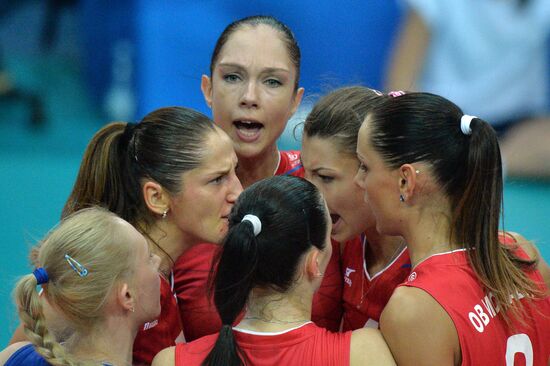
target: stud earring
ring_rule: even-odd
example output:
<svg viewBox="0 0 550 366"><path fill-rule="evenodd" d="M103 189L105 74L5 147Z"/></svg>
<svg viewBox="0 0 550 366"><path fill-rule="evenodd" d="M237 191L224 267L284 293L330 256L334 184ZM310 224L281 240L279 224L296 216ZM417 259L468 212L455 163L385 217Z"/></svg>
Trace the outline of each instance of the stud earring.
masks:
<svg viewBox="0 0 550 366"><path fill-rule="evenodd" d="M420 170L415 170L415 173L418 174L420 173Z"/></svg>
<svg viewBox="0 0 550 366"><path fill-rule="evenodd" d="M400 202L405 202L405 197L401 194L399 197Z"/></svg>
<svg viewBox="0 0 550 366"><path fill-rule="evenodd" d="M162 218L165 219L167 215L168 209L165 209L163 213L162 214Z"/></svg>
<svg viewBox="0 0 550 366"><path fill-rule="evenodd" d="M133 314L135 311L135 310L133 306L129 309Z"/></svg>

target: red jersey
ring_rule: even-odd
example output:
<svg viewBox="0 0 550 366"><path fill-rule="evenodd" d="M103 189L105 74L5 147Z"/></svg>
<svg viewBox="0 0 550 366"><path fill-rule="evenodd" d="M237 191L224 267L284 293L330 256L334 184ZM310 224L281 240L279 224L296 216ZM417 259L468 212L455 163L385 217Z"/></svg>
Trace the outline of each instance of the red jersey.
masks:
<svg viewBox="0 0 550 366"><path fill-rule="evenodd" d="M366 237L362 235L346 243L342 255L342 266L344 283L343 288L343 331L353 330L365 327L371 327L378 328L381 313L396 287L406 279L410 272L411 267L409 255L407 248L403 248L396 258L383 269L374 275L370 275L365 261Z"/></svg>
<svg viewBox="0 0 550 366"><path fill-rule="evenodd" d="M494 301L494 295L483 287L469 263L469 259L465 248L449 252L433 255L419 263L413 270L403 285L422 289L432 296L451 317L458 335L462 357L462 365L548 365L550 354L550 296L530 301L523 299L519 300L523 307L525 324L513 319L509 328L499 314L500 310ZM540 272L533 270L525 272L528 277L547 291ZM516 255L527 258L524 251L518 247Z"/></svg>
<svg viewBox="0 0 550 366"><path fill-rule="evenodd" d="M317 325L334 332L339 331L343 312L342 303L342 294L343 280L341 274L341 269L340 246L338 242L332 241L332 255L325 271L321 285L314 295L312 305L312 309L311 320Z"/></svg>
<svg viewBox="0 0 550 366"><path fill-rule="evenodd" d="M304 178L304 169L300 159L300 151L290 150L292 151L280 151L280 158L278 167L276 170L274 175L290 175L299 177Z"/></svg>
<svg viewBox="0 0 550 366"><path fill-rule="evenodd" d="M191 341L206 335L217 333L220 329L222 324L213 301L208 295L208 278L211 270L213 257L219 246L214 244L204 243L192 247L188 250L178 259L174 268L175 278L175 291L177 295L180 315L186 340ZM340 326L342 311L341 299L342 291L342 283L338 243L333 243L333 253L325 272L320 288L314 295L312 310L312 320L318 325L333 331L338 331Z"/></svg>
<svg viewBox="0 0 550 366"><path fill-rule="evenodd" d="M184 341L177 303L171 283L168 281L161 276L161 312L159 318L153 321L144 324L138 332L133 345L133 365L150 365L155 355L163 349L175 345L179 342Z"/></svg>
<svg viewBox="0 0 550 366"><path fill-rule="evenodd" d="M208 295L208 279L211 271L212 263L215 253L219 246L215 244L207 243L202 243L189 248L176 262L174 267L175 285L175 292L178 298L178 306L186 340L192 341L203 336L215 333L219 331L221 327L221 320L218 314L212 299Z"/></svg>
<svg viewBox="0 0 550 366"><path fill-rule="evenodd" d="M351 332L341 333L332 333L310 322L301 326L283 332L269 333L262 333L234 328L234 334L240 348L246 356L250 365L297 365L301 366L316 365L336 365L349 366L350 359ZM190 343L177 345L175 351L175 366L186 365L200 365L209 353L217 339L218 335L213 334Z"/></svg>

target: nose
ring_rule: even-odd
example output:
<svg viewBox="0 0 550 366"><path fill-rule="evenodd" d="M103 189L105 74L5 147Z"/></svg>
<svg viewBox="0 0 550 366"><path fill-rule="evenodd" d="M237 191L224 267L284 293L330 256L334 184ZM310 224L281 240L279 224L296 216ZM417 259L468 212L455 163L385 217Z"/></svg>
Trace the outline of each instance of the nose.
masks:
<svg viewBox="0 0 550 366"><path fill-rule="evenodd" d="M354 183L362 189L365 190L364 178L364 174L362 170L360 169L359 168L354 178Z"/></svg>
<svg viewBox="0 0 550 366"><path fill-rule="evenodd" d="M236 174L233 173L232 179L232 183L228 193L227 200L228 202L233 203L235 202L240 194L243 190L242 185Z"/></svg>
<svg viewBox="0 0 550 366"><path fill-rule="evenodd" d="M258 91L254 80L250 80L245 84L243 92L241 98L240 103L241 107L254 108L258 107Z"/></svg>

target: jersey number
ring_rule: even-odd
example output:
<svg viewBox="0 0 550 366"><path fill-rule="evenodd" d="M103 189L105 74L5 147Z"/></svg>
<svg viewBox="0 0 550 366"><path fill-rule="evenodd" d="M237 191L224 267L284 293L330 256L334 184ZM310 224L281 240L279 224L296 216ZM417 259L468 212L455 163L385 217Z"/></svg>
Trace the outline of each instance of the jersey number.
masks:
<svg viewBox="0 0 550 366"><path fill-rule="evenodd" d="M514 366L514 362L515 354L520 353L524 355L525 359L525 366L533 366L533 349L531 341L527 334L516 334L516 335L510 336L507 341L506 354L506 366Z"/></svg>

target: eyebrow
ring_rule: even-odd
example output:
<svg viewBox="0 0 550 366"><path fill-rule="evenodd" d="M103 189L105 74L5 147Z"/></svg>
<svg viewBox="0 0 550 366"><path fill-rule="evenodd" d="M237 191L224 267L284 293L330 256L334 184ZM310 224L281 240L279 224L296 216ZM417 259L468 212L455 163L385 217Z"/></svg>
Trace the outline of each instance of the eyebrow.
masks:
<svg viewBox="0 0 550 366"><path fill-rule="evenodd" d="M221 169L216 171L208 172L205 174L208 176L217 176L222 175L229 174L229 173L231 169Z"/></svg>
<svg viewBox="0 0 550 366"><path fill-rule="evenodd" d="M290 73L290 70L286 69L287 68L273 67L269 67L264 69L263 68L262 73L280 72L289 73ZM221 62L219 64L220 67L233 67L244 70L245 68L243 65L235 63Z"/></svg>
<svg viewBox="0 0 550 366"><path fill-rule="evenodd" d="M335 170L333 169L321 166L322 167L320 167L313 169L312 168L312 172L317 173L321 170L325 170L333 172L335 172Z"/></svg>

